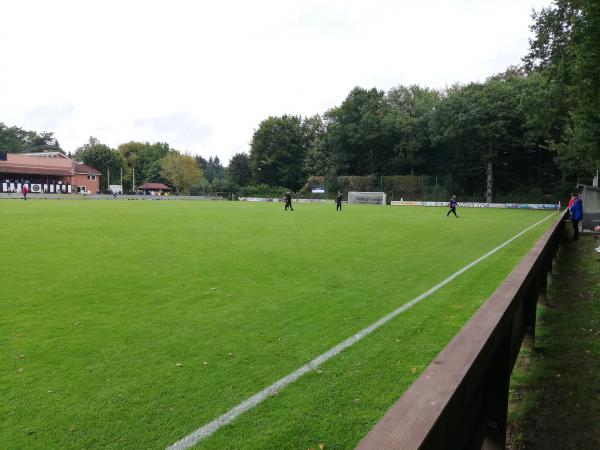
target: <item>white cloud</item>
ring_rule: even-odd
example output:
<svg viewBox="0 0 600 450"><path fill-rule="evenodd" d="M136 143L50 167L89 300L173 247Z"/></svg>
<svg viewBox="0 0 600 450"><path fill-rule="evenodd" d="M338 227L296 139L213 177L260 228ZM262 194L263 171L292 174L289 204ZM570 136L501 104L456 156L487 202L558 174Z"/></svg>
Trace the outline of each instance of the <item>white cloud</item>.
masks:
<svg viewBox="0 0 600 450"><path fill-rule="evenodd" d="M53 131L65 119L72 117L75 113L75 107L70 105L45 105L36 107L25 112L23 120L22 126L28 129L42 130L47 131Z"/></svg>
<svg viewBox="0 0 600 450"><path fill-rule="evenodd" d="M195 122L187 112L177 113L158 117L144 118L135 120L134 124L140 127L150 129L154 135L154 140L170 143L171 146L176 148L178 144L185 145L191 143L201 143L211 136L211 131L210 127L204 124Z"/></svg>
<svg viewBox="0 0 600 450"><path fill-rule="evenodd" d="M549 5L552 0L369 0L292 1L288 0L162 1L107 0L99 2L23 0L3 5L0 21L0 44L4 50L0 66L0 122L37 129L52 126L64 149L72 150L86 142L91 134L113 147L130 140L166 140L177 149L228 160L234 153L247 150L254 128L269 115L321 113L340 103L355 85L385 89L401 84L417 84L438 88L458 82L481 80L518 62L527 51L531 9ZM54 105L68 105L61 115L46 109Z"/></svg>

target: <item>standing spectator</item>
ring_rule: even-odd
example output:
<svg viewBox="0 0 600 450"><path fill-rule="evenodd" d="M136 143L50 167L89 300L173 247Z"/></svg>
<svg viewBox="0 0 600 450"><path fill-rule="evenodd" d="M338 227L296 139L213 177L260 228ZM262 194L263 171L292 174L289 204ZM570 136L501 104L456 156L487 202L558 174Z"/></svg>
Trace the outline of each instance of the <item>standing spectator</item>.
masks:
<svg viewBox="0 0 600 450"><path fill-rule="evenodd" d="M22 188L22 193L24 200L27 200L27 194L29 191L29 190L28 186L24 184Z"/></svg>
<svg viewBox="0 0 600 450"><path fill-rule="evenodd" d="M570 209L571 219L573 227L574 233L573 240L577 242L579 235L579 224L583 217L583 204L577 193L573 193L572 196L573 201L569 209Z"/></svg>
<svg viewBox="0 0 600 450"><path fill-rule="evenodd" d="M457 204L456 195L452 195L452 196L449 202L449 208L450 208L447 214L447 218L451 212L452 213L454 214L457 219L458 217L456 213L456 208Z"/></svg>
<svg viewBox="0 0 600 450"><path fill-rule="evenodd" d="M336 211L340 211L342 210L342 206L343 196L341 192L339 190L338 193L336 200Z"/></svg>
<svg viewBox="0 0 600 450"><path fill-rule="evenodd" d="M291 211L294 211L292 205L292 198L291 193L292 192L288 191L285 196L285 208L286 212L288 208L289 207Z"/></svg>

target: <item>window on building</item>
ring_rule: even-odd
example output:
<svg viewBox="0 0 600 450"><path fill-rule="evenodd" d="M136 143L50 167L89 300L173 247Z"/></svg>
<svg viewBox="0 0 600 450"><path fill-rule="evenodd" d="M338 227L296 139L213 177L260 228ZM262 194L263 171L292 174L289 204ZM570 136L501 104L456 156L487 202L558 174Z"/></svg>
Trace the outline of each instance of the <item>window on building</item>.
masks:
<svg viewBox="0 0 600 450"><path fill-rule="evenodd" d="M89 180L94 181L96 180L96 176L94 175L88 175L87 178Z"/></svg>

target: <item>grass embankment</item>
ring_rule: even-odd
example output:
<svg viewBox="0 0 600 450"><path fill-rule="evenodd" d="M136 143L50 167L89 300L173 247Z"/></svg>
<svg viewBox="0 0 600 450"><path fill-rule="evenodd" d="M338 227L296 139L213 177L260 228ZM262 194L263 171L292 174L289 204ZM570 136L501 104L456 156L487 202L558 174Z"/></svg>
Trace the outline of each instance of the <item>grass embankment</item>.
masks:
<svg viewBox="0 0 600 450"><path fill-rule="evenodd" d="M446 209L351 206L336 214L334 205L297 205L294 212L283 212L283 204L251 204L236 202L85 201L3 201L0 206L3 228L0 239L0 448L85 448L163 448L181 438L423 292L549 213L541 211L493 210L462 210L460 219L446 218ZM549 219L379 330L199 444L203 448L316 448L321 442L329 448L352 448L419 374L525 254L550 223Z"/></svg>
<svg viewBox="0 0 600 450"><path fill-rule="evenodd" d="M510 448L517 450L526 449L600 449L600 261L593 249L600 244L599 240L585 236L578 242L565 242L562 246L549 289L547 305L539 309L535 350L523 350L514 371L511 386L510 431Z"/></svg>

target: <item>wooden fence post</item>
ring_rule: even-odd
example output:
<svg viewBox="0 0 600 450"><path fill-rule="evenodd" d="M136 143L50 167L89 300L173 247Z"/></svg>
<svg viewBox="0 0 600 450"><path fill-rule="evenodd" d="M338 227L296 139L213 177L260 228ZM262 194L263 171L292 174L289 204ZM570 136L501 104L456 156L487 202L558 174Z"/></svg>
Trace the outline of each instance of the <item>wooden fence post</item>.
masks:
<svg viewBox="0 0 600 450"><path fill-rule="evenodd" d="M487 420L487 426L482 449L489 450L504 450L506 445L506 436L509 390L510 374L512 365L510 363L510 333L507 333L498 347L490 364L487 368L484 378L484 393L485 409Z"/></svg>
<svg viewBox="0 0 600 450"><path fill-rule="evenodd" d="M543 267L539 275L539 292L537 302L540 305L545 305L546 303L547 297L548 277L551 271L551 259L550 262L549 269Z"/></svg>
<svg viewBox="0 0 600 450"><path fill-rule="evenodd" d="M539 297L541 278L538 273L534 275L530 285L526 290L523 300L523 321L524 333L522 346L533 349L535 344L535 334L536 322L537 304Z"/></svg>

